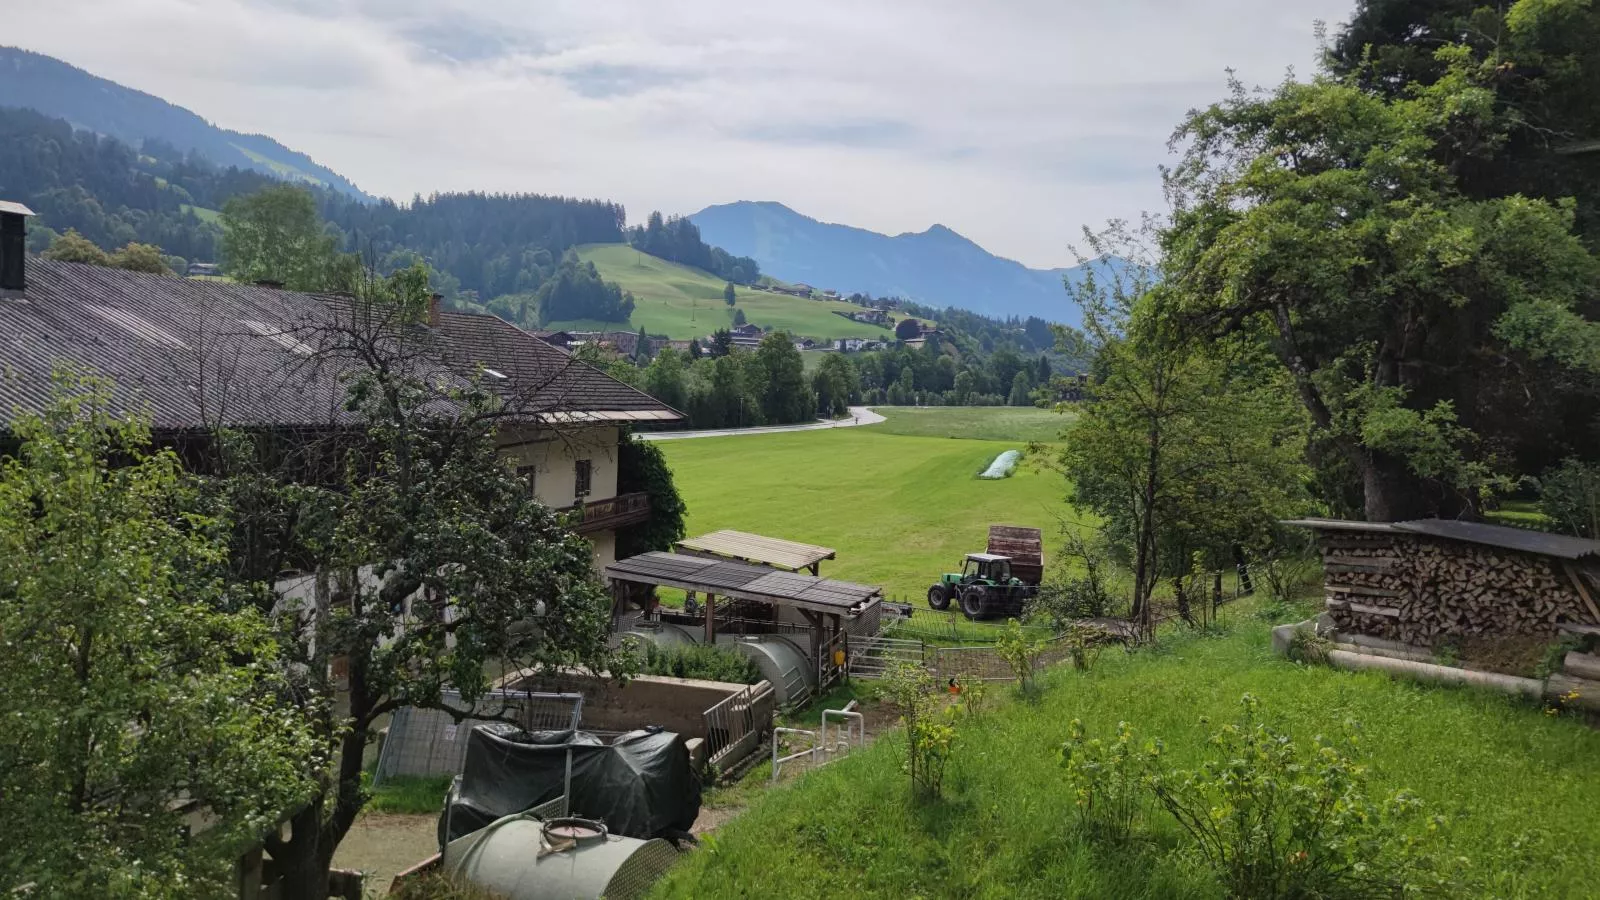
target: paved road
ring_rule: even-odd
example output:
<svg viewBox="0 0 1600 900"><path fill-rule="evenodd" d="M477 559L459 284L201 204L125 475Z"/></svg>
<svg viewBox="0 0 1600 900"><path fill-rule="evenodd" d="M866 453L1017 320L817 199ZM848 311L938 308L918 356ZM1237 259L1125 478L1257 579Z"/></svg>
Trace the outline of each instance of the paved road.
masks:
<svg viewBox="0 0 1600 900"><path fill-rule="evenodd" d="M744 435L780 433L869 425L883 422L886 418L866 407L850 407L850 416L837 420L820 420L816 423L781 426L752 427L748 428L694 431L670 431L638 433L637 437L644 440L657 441Z"/></svg>

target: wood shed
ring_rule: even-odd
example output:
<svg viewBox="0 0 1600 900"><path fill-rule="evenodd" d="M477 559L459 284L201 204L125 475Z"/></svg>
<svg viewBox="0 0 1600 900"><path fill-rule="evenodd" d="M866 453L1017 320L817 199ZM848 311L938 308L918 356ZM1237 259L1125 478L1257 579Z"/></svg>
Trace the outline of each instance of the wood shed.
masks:
<svg viewBox="0 0 1600 900"><path fill-rule="evenodd" d="M1600 541L1493 525L1449 520L1423 520L1383 523L1304 518L1285 523L1314 529L1319 539L1324 566L1327 611L1339 633L1375 636L1425 648L1459 638L1524 636L1555 639L1561 631L1600 635Z"/></svg>

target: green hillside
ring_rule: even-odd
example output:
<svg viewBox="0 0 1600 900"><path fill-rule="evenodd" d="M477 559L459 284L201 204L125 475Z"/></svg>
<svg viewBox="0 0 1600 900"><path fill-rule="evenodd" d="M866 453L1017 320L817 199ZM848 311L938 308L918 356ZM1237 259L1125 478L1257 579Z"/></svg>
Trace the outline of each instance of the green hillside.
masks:
<svg viewBox="0 0 1600 900"><path fill-rule="evenodd" d="M577 248L582 259L594 264L606 280L614 282L635 296L637 307L626 329L635 330L642 326L649 334L662 334L681 340L703 337L718 328L730 326L735 311L723 302L724 282L702 271L643 254L624 244L590 244ZM737 303L751 323L808 337L827 339L852 337L873 338L893 337L890 330L849 320L833 314L832 310L853 311L860 309L844 302L816 301L738 287ZM545 328L572 330L620 330L625 326L615 323L563 321L546 323Z"/></svg>

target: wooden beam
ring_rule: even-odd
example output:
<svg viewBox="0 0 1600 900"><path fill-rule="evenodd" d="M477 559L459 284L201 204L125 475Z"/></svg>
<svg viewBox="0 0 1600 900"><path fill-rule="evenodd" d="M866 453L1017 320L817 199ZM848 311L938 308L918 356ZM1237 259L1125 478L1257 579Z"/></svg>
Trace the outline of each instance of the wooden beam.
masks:
<svg viewBox="0 0 1600 900"><path fill-rule="evenodd" d="M715 594L706 593L704 633L706 645L710 646L715 644L716 629L715 622Z"/></svg>
<svg viewBox="0 0 1600 900"><path fill-rule="evenodd" d="M1600 611L1583 581L1582 574L1571 561L1564 561L1563 566L1574 587L1594 620L1595 624L1600 625Z"/></svg>

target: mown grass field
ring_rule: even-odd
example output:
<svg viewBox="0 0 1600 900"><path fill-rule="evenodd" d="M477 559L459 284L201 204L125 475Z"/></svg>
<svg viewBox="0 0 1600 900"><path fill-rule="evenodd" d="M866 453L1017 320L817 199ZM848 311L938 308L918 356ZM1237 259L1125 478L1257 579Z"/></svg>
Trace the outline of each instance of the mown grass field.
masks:
<svg viewBox="0 0 1600 900"><path fill-rule="evenodd" d="M899 435L1018 442L1055 442L1070 419L1068 413L1030 407L874 407L889 420L872 428L876 430Z"/></svg>
<svg viewBox="0 0 1600 900"><path fill-rule="evenodd" d="M727 527L836 548L839 559L823 562L823 575L884 586L888 597L925 603L925 592L941 572L958 569L965 553L984 550L989 523L1033 525L1052 535L1067 512L1060 477L1022 465L1011 478L988 482L975 477L999 452L1026 447L1027 436L1008 441L907 435L884 430L900 418L894 410L885 410L889 424L804 432L671 441L660 443L688 508L687 533L699 534ZM940 415L948 417L952 434L994 434L988 423L963 408L937 409L916 420L929 429ZM1008 410L979 411L1004 415Z"/></svg>
<svg viewBox="0 0 1600 900"><path fill-rule="evenodd" d="M1169 636L1160 651L1107 652L1090 673L1056 669L1045 675L1043 696L1034 703L1014 700L961 728L941 802L911 803L897 735L881 739L866 750L761 796L701 850L686 857L653 894L665 898L802 897L823 886L833 897L958 898L981 897L1208 898L1222 895L1208 871L1175 853L1180 833L1165 812L1148 810L1149 839L1117 852L1080 840L1073 828L1074 804L1055 755L1073 718L1080 718L1094 735L1112 736L1119 721L1130 721L1142 738L1162 737L1169 766L1191 768L1205 758L1207 736L1220 724L1236 720L1244 693L1260 698L1268 721L1303 741L1358 723L1375 793L1407 787L1448 820L1435 845L1445 859L1455 859L1476 886L1456 896L1591 897L1600 871L1600 735L1574 719L1548 717L1532 706L1487 692L1429 687L1286 662L1268 652L1268 623L1242 610L1232 613L1227 637Z"/></svg>
<svg viewBox="0 0 1600 900"><path fill-rule="evenodd" d="M636 296L636 309L626 328L633 331L643 326L649 334L663 334L678 340L702 338L718 328L730 327L735 311L723 301L725 282L701 271L637 252L625 244L593 244L577 248L581 259L595 264L601 275ZM893 337L890 330L849 320L833 314L832 310L853 311L860 309L843 302L817 301L738 287L737 306L743 309L749 322L807 337L830 339L851 337L874 338ZM619 324L582 321L547 322L546 328L572 330L619 330Z"/></svg>

